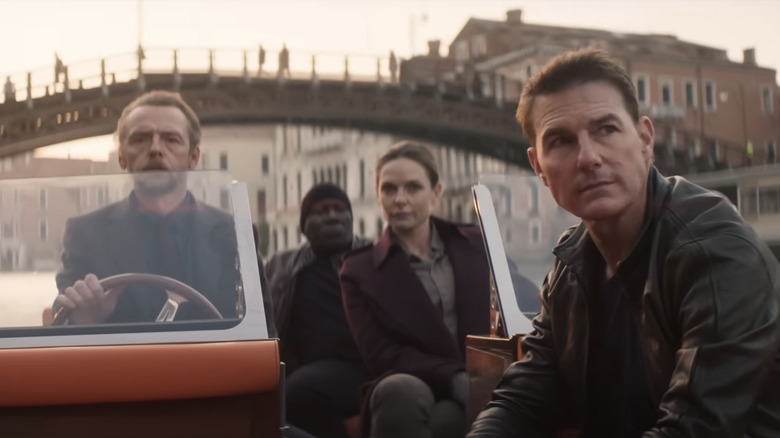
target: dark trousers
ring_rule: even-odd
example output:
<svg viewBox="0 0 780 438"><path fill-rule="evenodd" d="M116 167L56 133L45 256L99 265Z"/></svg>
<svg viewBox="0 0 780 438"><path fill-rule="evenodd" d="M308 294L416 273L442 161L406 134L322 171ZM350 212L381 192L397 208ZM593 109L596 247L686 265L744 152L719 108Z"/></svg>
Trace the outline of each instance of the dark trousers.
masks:
<svg viewBox="0 0 780 438"><path fill-rule="evenodd" d="M320 438L348 438L343 421L359 413L360 405L360 387L369 379L365 364L333 360L310 363L295 370L286 380L287 418L289 423Z"/></svg>
<svg viewBox="0 0 780 438"><path fill-rule="evenodd" d="M417 377L407 374L393 374L380 380L374 388L370 397L371 425L370 438L463 438L466 432L465 410L459 403L448 399L436 400L430 387Z"/></svg>

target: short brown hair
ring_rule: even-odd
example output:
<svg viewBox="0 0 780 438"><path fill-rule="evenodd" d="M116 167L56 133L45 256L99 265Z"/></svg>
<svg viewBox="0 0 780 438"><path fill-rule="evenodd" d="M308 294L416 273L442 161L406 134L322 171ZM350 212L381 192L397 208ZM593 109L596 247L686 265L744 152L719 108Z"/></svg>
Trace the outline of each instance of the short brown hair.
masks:
<svg viewBox="0 0 780 438"><path fill-rule="evenodd" d="M186 103L179 93L160 90L156 90L145 93L138 97L125 107L122 112L117 123L117 129L115 135L117 140L121 140L126 119L131 112L137 108L143 106L158 106L162 107L169 106L177 108L182 111L189 124L188 134L190 142L190 151L199 146L201 137L201 129L199 120L193 109Z"/></svg>
<svg viewBox="0 0 780 438"><path fill-rule="evenodd" d="M405 140L391 146L379 159L376 166L376 182L378 190L380 169L389 162L401 158L405 158L419 163L425 170L432 187L435 187L439 182L439 176L437 164L433 154L427 146L411 141Z"/></svg>
<svg viewBox="0 0 780 438"><path fill-rule="evenodd" d="M639 120L639 112L635 86L625 70L607 56L605 52L595 49L587 48L564 53L554 58L538 73L527 82L523 89L516 115L525 133L529 138L533 147L536 134L531 114L535 98L539 96L552 94L563 91L567 88L589 82L603 81L615 87L622 95L626 109L636 124Z"/></svg>

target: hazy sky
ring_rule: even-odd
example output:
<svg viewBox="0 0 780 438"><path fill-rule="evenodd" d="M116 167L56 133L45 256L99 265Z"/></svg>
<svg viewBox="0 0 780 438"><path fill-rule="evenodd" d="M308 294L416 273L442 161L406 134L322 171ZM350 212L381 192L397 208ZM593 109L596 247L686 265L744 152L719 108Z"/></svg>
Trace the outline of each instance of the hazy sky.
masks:
<svg viewBox="0 0 780 438"><path fill-rule="evenodd" d="M449 0L445 1L371 0L334 1L324 0L145 0L140 2L133 0L0 0L0 76L52 66L55 50L66 63L105 57L133 50L140 39L147 47L224 47L253 49L261 44L273 51L285 42L292 52L358 53L383 55L392 49L405 58L415 46L417 54L425 51L425 40L436 38L442 39L443 53L470 16L503 20L507 9L522 8L524 22L606 29L621 32L674 34L685 40L726 49L732 59L740 60L743 48L755 46L759 65L780 69L780 0L600 0L526 0ZM138 25L139 8L142 16L140 33Z"/></svg>

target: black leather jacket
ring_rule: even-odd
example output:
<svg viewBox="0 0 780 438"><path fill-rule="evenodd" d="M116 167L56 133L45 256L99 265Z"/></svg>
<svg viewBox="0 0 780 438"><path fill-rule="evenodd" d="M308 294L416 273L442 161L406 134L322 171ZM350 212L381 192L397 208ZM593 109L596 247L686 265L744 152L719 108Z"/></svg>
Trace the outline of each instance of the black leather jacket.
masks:
<svg viewBox="0 0 780 438"><path fill-rule="evenodd" d="M656 425L642 437L780 437L780 266L771 252L726 199L678 177L664 178L653 168L649 176L647 228L649 235L649 264L644 290L640 290L642 305L633 316L640 328L640 340L651 398L658 408ZM584 288L596 274L583 269L583 252L593 242L582 224L565 232L555 250L556 260L541 289L542 311L533 322L535 330L523 339L523 358L509 367L486 410L480 414L468 437L524 437L553 436L556 429L581 426L584 412L589 319ZM627 257L627 263L637 252L648 251L641 246Z"/></svg>

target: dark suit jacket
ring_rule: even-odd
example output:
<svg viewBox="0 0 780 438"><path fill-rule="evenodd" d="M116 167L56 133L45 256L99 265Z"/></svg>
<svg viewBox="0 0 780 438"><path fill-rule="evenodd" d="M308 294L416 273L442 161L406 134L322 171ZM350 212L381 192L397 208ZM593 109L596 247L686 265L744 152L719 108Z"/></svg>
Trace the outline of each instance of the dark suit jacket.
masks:
<svg viewBox="0 0 780 438"><path fill-rule="evenodd" d="M431 218L443 241L454 273L458 330L457 340L451 335L411 266L403 249L392 243L389 227L375 245L350 253L345 259L341 273L341 282L347 317L361 353L376 381L389 374L406 373L416 376L428 384L438 399L450 397L450 381L457 372L465 370L465 335L488 335L490 331L490 281L488 265L482 237L478 228L470 225L457 225L435 218ZM369 396L370 390L365 393L364 409Z"/></svg>
<svg viewBox="0 0 780 438"><path fill-rule="evenodd" d="M145 230L138 214L132 207L129 198L88 214L69 219L66 224L61 270L55 278L60 293L91 272L100 279L122 273L145 273L152 272L149 265L147 245L152 237ZM190 251L192 255L191 278L190 285L210 300L225 318L236 318L237 286L240 274L236 268L237 247L232 216L213 208L196 202L192 216ZM163 291L128 288L120 298L114 313L110 316L108 322L129 322L154 321L166 299ZM179 311L187 317L196 317L199 313L197 309L184 305Z"/></svg>

